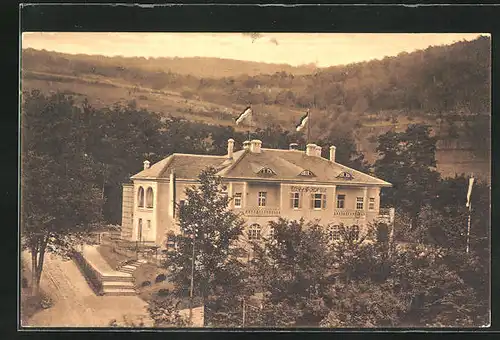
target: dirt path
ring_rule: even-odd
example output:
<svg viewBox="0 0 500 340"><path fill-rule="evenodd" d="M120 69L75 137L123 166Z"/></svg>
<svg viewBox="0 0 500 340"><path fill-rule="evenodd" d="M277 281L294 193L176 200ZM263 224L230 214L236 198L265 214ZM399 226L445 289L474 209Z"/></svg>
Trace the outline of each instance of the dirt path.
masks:
<svg viewBox="0 0 500 340"><path fill-rule="evenodd" d="M88 284L75 263L71 260L65 261L55 256L46 256L41 282L41 286L51 297L54 301L54 306L46 310L39 312L33 316L25 326L44 327L107 327L112 319L122 320L124 315L131 320L137 320L142 317L147 325L152 325L146 309L147 304L137 296L96 296ZM29 256L23 256L29 266L30 262Z"/></svg>

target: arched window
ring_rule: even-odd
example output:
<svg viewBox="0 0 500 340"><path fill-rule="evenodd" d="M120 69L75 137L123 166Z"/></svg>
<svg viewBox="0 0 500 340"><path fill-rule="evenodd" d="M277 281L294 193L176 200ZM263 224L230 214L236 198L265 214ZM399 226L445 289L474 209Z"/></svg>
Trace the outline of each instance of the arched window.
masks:
<svg viewBox="0 0 500 340"><path fill-rule="evenodd" d="M249 240L260 240L261 238L261 226L258 224L252 224L249 228L248 232L248 236Z"/></svg>
<svg viewBox="0 0 500 340"><path fill-rule="evenodd" d="M146 207L149 208L153 208L153 198L154 198L153 194L153 190L150 186L147 190L146 195Z"/></svg>
<svg viewBox="0 0 500 340"><path fill-rule="evenodd" d="M143 187L139 187L138 194L138 207L144 207L144 191Z"/></svg>

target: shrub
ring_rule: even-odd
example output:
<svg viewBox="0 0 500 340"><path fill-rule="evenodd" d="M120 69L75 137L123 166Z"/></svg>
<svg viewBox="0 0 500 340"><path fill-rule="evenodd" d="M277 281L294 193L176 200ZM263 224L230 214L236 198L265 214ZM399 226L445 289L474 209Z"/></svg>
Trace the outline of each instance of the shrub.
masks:
<svg viewBox="0 0 500 340"><path fill-rule="evenodd" d="M166 275L164 274L158 274L160 275L156 276L155 282L158 283L159 283L166 280Z"/></svg>
<svg viewBox="0 0 500 340"><path fill-rule="evenodd" d="M28 288L28 281L24 276L22 279L22 288Z"/></svg>
<svg viewBox="0 0 500 340"><path fill-rule="evenodd" d="M157 293L158 296L168 296L170 294L170 290L165 288L161 288L163 289L159 289Z"/></svg>
<svg viewBox="0 0 500 340"><path fill-rule="evenodd" d="M151 282L149 281L144 281L141 283L141 287L144 287L151 286Z"/></svg>
<svg viewBox="0 0 500 340"><path fill-rule="evenodd" d="M53 300L48 297L43 297L40 302L40 306L45 309L47 309L53 306Z"/></svg>

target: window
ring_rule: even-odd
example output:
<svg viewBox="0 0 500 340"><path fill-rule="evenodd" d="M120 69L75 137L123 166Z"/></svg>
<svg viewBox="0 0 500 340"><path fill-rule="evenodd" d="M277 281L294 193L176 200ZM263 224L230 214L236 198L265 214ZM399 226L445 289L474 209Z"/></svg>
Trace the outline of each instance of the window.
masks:
<svg viewBox="0 0 500 340"><path fill-rule="evenodd" d="M274 227L270 227L269 230L268 234L269 239L272 239L270 240L274 239L275 233L275 229Z"/></svg>
<svg viewBox="0 0 500 340"><path fill-rule="evenodd" d="M248 236L249 240L260 240L261 238L261 226L258 224L252 224L249 229L248 232Z"/></svg>
<svg viewBox="0 0 500 340"><path fill-rule="evenodd" d="M353 225L351 228L352 235L354 240L359 240L359 235L360 229L358 225Z"/></svg>
<svg viewBox="0 0 500 340"><path fill-rule="evenodd" d="M138 194L138 207L144 207L144 189L141 187L139 187Z"/></svg>
<svg viewBox="0 0 500 340"><path fill-rule="evenodd" d="M303 176L310 176L308 177L316 176L309 170L305 170L303 171L298 175Z"/></svg>
<svg viewBox="0 0 500 340"><path fill-rule="evenodd" d="M345 196L344 194L341 194L337 195L337 208L340 209L344 209L345 207Z"/></svg>
<svg viewBox="0 0 500 340"><path fill-rule="evenodd" d="M147 220L147 230L151 230L151 220Z"/></svg>
<svg viewBox="0 0 500 340"><path fill-rule="evenodd" d="M138 232L137 239L138 241L142 241L142 220L140 217L138 220Z"/></svg>
<svg viewBox="0 0 500 340"><path fill-rule="evenodd" d="M257 173L261 174L270 175L274 175L276 174L272 169L268 168L263 168Z"/></svg>
<svg viewBox="0 0 500 340"><path fill-rule="evenodd" d="M368 205L369 210L374 210L375 208L375 198L371 197L369 199L369 207Z"/></svg>
<svg viewBox="0 0 500 340"><path fill-rule="evenodd" d="M311 195L312 208L317 209L325 209L326 207L326 194L316 193Z"/></svg>
<svg viewBox="0 0 500 340"><path fill-rule="evenodd" d="M146 195L146 207L149 208L153 208L153 190L150 186L147 190Z"/></svg>
<svg viewBox="0 0 500 340"><path fill-rule="evenodd" d="M290 200L291 208L297 209L302 207L301 206L300 193L298 192L294 192L290 193Z"/></svg>
<svg viewBox="0 0 500 340"><path fill-rule="evenodd" d="M364 198L362 197L357 197L356 200L356 209L358 210L362 210L363 208Z"/></svg>
<svg viewBox="0 0 500 340"><path fill-rule="evenodd" d="M234 204L235 208L240 208L242 205L242 193L235 193L234 198Z"/></svg>
<svg viewBox="0 0 500 340"><path fill-rule="evenodd" d="M339 225L333 225L328 228L328 237L330 241L339 240L340 238L340 236Z"/></svg>
<svg viewBox="0 0 500 340"><path fill-rule="evenodd" d="M267 192L259 192L258 195L258 206L261 207L267 206L266 205Z"/></svg>

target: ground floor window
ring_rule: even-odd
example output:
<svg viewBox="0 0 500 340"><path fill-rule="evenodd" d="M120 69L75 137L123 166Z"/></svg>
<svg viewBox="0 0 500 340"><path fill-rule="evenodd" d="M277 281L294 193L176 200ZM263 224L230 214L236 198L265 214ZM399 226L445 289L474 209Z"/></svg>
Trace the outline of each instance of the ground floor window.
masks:
<svg viewBox="0 0 500 340"><path fill-rule="evenodd" d="M351 232L354 240L359 240L360 232L360 227L357 225L353 225L351 228Z"/></svg>
<svg viewBox="0 0 500 340"><path fill-rule="evenodd" d="M341 239L340 238L340 226L338 225L333 225L328 227L328 237L329 241L333 241Z"/></svg>
<svg viewBox="0 0 500 340"><path fill-rule="evenodd" d="M248 236L249 240L260 240L261 238L261 226L258 224L252 224L249 228L248 232Z"/></svg>

